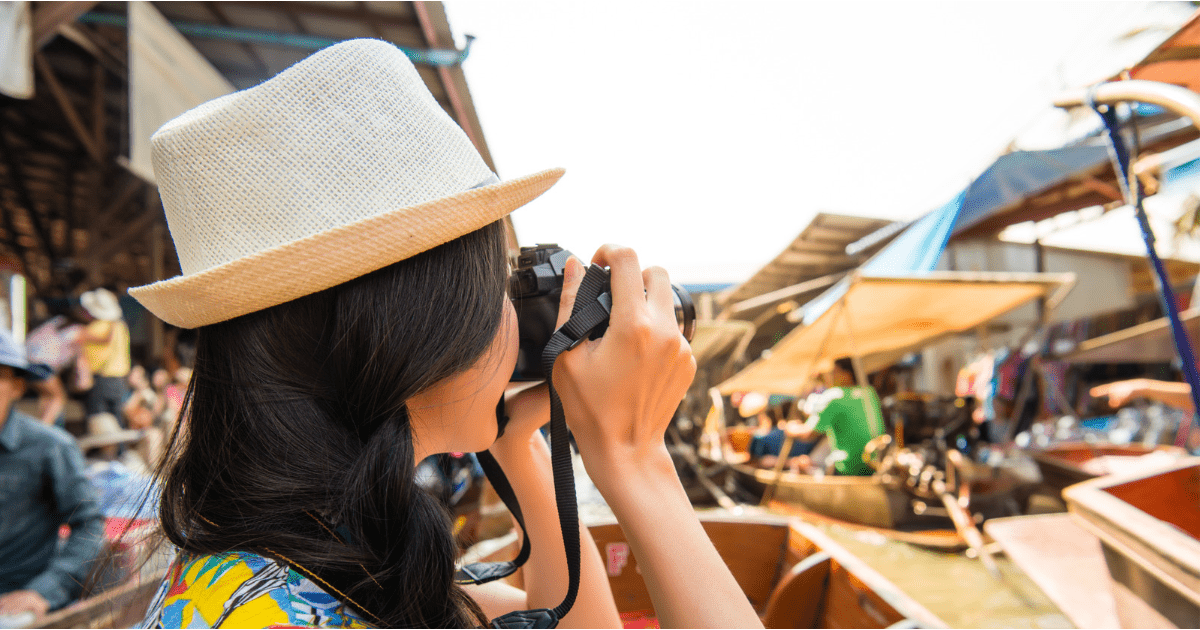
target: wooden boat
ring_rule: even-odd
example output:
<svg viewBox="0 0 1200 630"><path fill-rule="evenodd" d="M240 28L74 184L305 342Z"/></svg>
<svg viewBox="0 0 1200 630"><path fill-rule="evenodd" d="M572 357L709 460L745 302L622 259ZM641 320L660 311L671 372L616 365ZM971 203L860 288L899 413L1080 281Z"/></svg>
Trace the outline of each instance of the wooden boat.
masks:
<svg viewBox="0 0 1200 630"><path fill-rule="evenodd" d="M786 472L781 473L773 497L777 501L794 505L801 509L850 523L897 530L944 529L950 526L950 518L938 504L917 498L903 488L889 482L881 475L862 477L826 475L822 477ZM1036 482L1007 469L993 469L987 473L975 476L971 482L969 510L986 518L1022 514ZM742 464L730 465L738 483L757 496L761 496L768 486L774 482L774 472Z"/></svg>
<svg viewBox="0 0 1200 630"><path fill-rule="evenodd" d="M1105 476L1068 487L1063 493L1071 513L1080 525L1098 538L1111 581L1118 617L1122 627L1200 628L1200 458L1184 458L1173 464L1153 470Z"/></svg>
<svg viewBox="0 0 1200 630"><path fill-rule="evenodd" d="M969 545L953 527L936 527L928 529L903 530L879 527L854 523L830 517L800 507L796 504L772 500L766 506L771 513L800 518L806 522L839 526L853 531L879 535L888 539L936 550L948 552L956 552L968 549Z"/></svg>
<svg viewBox="0 0 1200 630"><path fill-rule="evenodd" d="M1139 444L1118 445L1110 444L1092 444L1084 442L1069 442L1030 452L1042 475L1044 485L1058 495L1068 486L1108 474L1121 472L1121 468L1137 464L1137 460L1156 452L1163 453L1164 457L1179 457L1185 454L1182 449L1171 446L1146 446Z"/></svg>
<svg viewBox="0 0 1200 630"><path fill-rule="evenodd" d="M1059 512L1055 513L1008 517L989 520L984 525L984 530L1002 548L1009 559L1027 575L1077 628L1118 628L1119 624L1105 561L1098 538L1079 526L1070 514Z"/></svg>
<svg viewBox="0 0 1200 630"><path fill-rule="evenodd" d="M701 522L724 561L768 628L824 628L947 627L936 616L815 527L799 520L774 517L728 517L705 515ZM658 627L652 601L621 528L615 523L602 523L588 527L607 566L616 603L625 628ZM505 540L481 543L464 557L469 561L509 559L516 553L516 534ZM520 586L520 571L509 579Z"/></svg>

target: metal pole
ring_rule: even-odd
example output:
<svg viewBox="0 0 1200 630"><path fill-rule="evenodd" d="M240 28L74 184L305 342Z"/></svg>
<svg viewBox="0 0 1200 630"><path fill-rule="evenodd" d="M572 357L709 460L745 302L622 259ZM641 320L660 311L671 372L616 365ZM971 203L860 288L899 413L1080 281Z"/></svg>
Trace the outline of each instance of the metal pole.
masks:
<svg viewBox="0 0 1200 630"><path fill-rule="evenodd" d="M1141 80L1129 80L1106 83L1094 86L1092 96L1095 103L1112 105L1120 102L1133 101L1157 105L1183 116L1187 116L1200 130L1200 95L1178 86L1158 82ZM1053 104L1061 108L1068 108L1086 105L1088 94L1087 90L1078 90L1062 94Z"/></svg>
<svg viewBox="0 0 1200 630"><path fill-rule="evenodd" d="M1129 173L1130 160L1115 126L1115 118L1111 111L1103 112L1097 109L1108 128L1117 170L1118 178L1137 213L1149 257L1155 269L1158 288L1187 381L1190 385L1193 404L1193 416L1200 411L1200 378L1190 341L1181 324L1170 281L1154 246L1154 236L1141 203L1140 181ZM1054 102L1058 107L1109 105L1127 101L1142 102L1161 106L1179 115L1186 116L1200 129L1200 95L1181 87L1152 81L1131 80L1114 82L1093 86L1089 91L1067 94Z"/></svg>

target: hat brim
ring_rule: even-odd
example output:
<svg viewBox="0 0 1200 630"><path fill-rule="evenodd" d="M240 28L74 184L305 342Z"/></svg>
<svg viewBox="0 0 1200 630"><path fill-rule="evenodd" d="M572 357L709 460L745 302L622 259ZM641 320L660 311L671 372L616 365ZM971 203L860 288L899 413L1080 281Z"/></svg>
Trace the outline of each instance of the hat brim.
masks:
<svg viewBox="0 0 1200 630"><path fill-rule="evenodd" d="M43 364L30 362L25 368L21 368L28 379L35 381L41 381L45 380L54 374L53 370L50 366Z"/></svg>
<svg viewBox="0 0 1200 630"><path fill-rule="evenodd" d="M42 381L54 374L53 369L48 365L21 360L15 360L11 357L0 360L0 366L10 367L16 372L18 376L27 380L36 381Z"/></svg>
<svg viewBox="0 0 1200 630"><path fill-rule="evenodd" d="M240 258L197 273L181 276L128 290L130 295L163 321L182 328L193 328L224 321L330 288L438 246L498 220L547 191L564 173L564 169L556 168L419 204L393 210Z"/></svg>
<svg viewBox="0 0 1200 630"><path fill-rule="evenodd" d="M93 449L124 444L129 444L134 443L140 440L144 437L144 432L139 430L130 430L126 429L116 431L82 437L77 440L78 445L81 451L86 452Z"/></svg>

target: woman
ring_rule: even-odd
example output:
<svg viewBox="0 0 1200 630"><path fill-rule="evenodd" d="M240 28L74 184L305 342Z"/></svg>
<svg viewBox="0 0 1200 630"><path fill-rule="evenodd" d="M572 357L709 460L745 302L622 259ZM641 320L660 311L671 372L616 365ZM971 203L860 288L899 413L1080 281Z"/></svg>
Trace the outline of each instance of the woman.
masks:
<svg viewBox="0 0 1200 630"><path fill-rule="evenodd" d="M164 462L161 513L163 531L180 552L145 620L149 626L473 626L510 611L556 606L567 591L567 573L545 442L536 434L548 407L544 388L511 399L510 422L499 440L494 410L514 368L518 345L515 314L505 295L507 272L502 217L547 190L563 173L558 169L504 182L497 181L468 140L436 103L403 53L384 41L355 40L324 49L259 86L212 101L166 124L153 138L155 173L184 275L130 291L150 310L173 325L199 329L195 367L182 417ZM696 367L675 322L669 281L663 269L640 270L633 251L605 245L592 263L611 266L613 305L608 333L561 355L552 376L587 468L625 530L664 624L757 626L757 618L695 518L661 437ZM464 588L454 584L455 548L446 511L414 481L414 466L431 453L488 449L514 486L532 543L523 592L496 582ZM601 562L591 538L581 529L582 566L579 598L562 626L617 626L619 622ZM584 270L575 259L568 265L560 312L569 313Z"/></svg>

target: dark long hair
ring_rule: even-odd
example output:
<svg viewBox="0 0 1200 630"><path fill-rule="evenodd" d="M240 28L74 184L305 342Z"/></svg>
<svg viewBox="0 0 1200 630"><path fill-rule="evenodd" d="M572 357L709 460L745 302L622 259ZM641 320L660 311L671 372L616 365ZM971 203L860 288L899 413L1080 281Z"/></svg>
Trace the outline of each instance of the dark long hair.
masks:
<svg viewBox="0 0 1200 630"><path fill-rule="evenodd" d="M162 485L160 514L165 536L183 551L199 555L244 550L283 560L302 573L313 573L344 596L343 603L359 610L366 621L389 627L465 627L487 622L477 606L453 580L456 549L447 510L415 482L413 436L405 401L436 382L471 367L487 350L501 327L507 270L503 226L498 222L436 248L330 289L198 330L195 371L180 421L160 470Z"/></svg>

